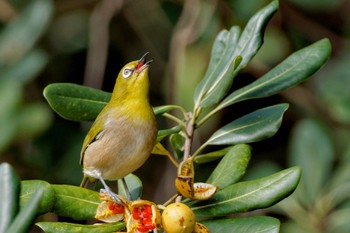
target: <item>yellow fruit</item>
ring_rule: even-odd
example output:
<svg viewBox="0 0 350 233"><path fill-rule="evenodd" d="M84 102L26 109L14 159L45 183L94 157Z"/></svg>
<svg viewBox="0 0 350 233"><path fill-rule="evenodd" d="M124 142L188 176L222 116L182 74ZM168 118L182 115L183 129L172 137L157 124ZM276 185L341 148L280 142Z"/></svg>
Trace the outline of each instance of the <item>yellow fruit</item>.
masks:
<svg viewBox="0 0 350 233"><path fill-rule="evenodd" d="M186 205L182 203L173 203L166 207L162 214L162 225L164 229L167 233L191 233L194 231L196 223L195 216L191 209Z"/></svg>

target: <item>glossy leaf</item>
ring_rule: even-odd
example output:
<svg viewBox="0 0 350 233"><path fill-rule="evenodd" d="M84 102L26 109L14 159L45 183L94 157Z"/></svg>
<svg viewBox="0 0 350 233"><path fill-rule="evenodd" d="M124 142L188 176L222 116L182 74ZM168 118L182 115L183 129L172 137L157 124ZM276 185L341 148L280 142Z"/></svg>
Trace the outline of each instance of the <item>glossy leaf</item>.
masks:
<svg viewBox="0 0 350 233"><path fill-rule="evenodd" d="M68 233L66 232L73 233L108 233L120 231L125 228L125 224L120 222L111 224L105 224L87 225L75 224L71 223L59 222L40 222L35 224L40 227L46 233Z"/></svg>
<svg viewBox="0 0 350 233"><path fill-rule="evenodd" d="M331 172L334 154L332 142L327 133L318 123L309 119L299 121L293 130L290 143L290 157L291 165L301 166L303 171L303 176L301 182L300 189L303 201L308 201L308 204L311 204L319 194L327 182Z"/></svg>
<svg viewBox="0 0 350 233"><path fill-rule="evenodd" d="M211 233L221 233L225 232L244 233L279 233L280 224L279 220L275 218L264 216L257 216L255 217L238 218L224 219L210 220L201 222L207 227L208 227Z"/></svg>
<svg viewBox="0 0 350 233"><path fill-rule="evenodd" d="M232 147L233 146L230 146L223 149L216 151L208 152L210 153L200 154L198 155L193 158L193 161L198 164L211 162L222 158Z"/></svg>
<svg viewBox="0 0 350 233"><path fill-rule="evenodd" d="M235 120L216 131L208 140L205 144L212 145L226 145L242 143L248 143L260 141L264 139L268 138L274 135L280 127L282 120L283 113L287 110L289 104L280 104L276 105L257 110L240 118Z"/></svg>
<svg viewBox="0 0 350 233"><path fill-rule="evenodd" d="M181 125L178 125L168 129L164 129L158 130L157 139L156 141L159 142L165 138L166 137L172 134L177 133L181 131L182 127Z"/></svg>
<svg viewBox="0 0 350 233"><path fill-rule="evenodd" d="M29 203L32 199L38 189L43 189L43 194L40 200L40 202L37 210L37 214L43 214L51 211L54 204L55 198L55 193L53 189L50 184L45 181L39 180L29 180L25 181L21 181L20 202L20 208L21 210L25 208Z"/></svg>
<svg viewBox="0 0 350 233"><path fill-rule="evenodd" d="M102 109L108 102L111 96L111 94L103 91L88 87L75 84L66 83L49 84L44 90L44 96L50 105L52 109L65 119L76 121L94 121L97 116Z"/></svg>
<svg viewBox="0 0 350 233"><path fill-rule="evenodd" d="M47 86L44 90L43 94L46 99L53 110L57 113L62 117L69 120L76 121L94 121L97 116L103 108L109 101L111 97L111 93L96 89L85 86L69 83L55 83ZM160 115L166 112L179 108L179 106L173 105L166 105L164 106L158 106L153 108L155 114Z"/></svg>
<svg viewBox="0 0 350 233"><path fill-rule="evenodd" d="M127 187L128 190L130 194L131 200L136 200L140 198L141 198L142 194L143 187L142 182L136 175L130 173L130 174L125 177L124 177ZM121 195L125 198L127 197L126 190L121 179L119 179L118 182L118 187L119 195Z"/></svg>
<svg viewBox="0 0 350 233"><path fill-rule="evenodd" d="M20 188L20 183L19 178L14 170L10 164L6 163L2 163L0 166L0 224L0 232L5 232L7 228L8 228L15 217L17 213L18 209L18 196Z"/></svg>
<svg viewBox="0 0 350 233"><path fill-rule="evenodd" d="M32 0L34 1L29 1L27 5L19 15L13 20L4 28L3 27L2 32L0 35L0 64L10 64L15 61L19 59L32 48L42 34L46 29L50 21L53 14L53 2L48 0Z"/></svg>
<svg viewBox="0 0 350 233"><path fill-rule="evenodd" d="M151 154L158 155L162 155L169 156L169 155L171 156L170 152L159 142L160 143L158 143L154 146L152 151Z"/></svg>
<svg viewBox="0 0 350 233"><path fill-rule="evenodd" d="M209 66L206 74L202 82L198 86L195 93L195 99L196 107L207 107L217 103L226 95L230 88L234 78L242 69L246 67L249 62L259 50L263 42L263 34L268 21L277 10L278 8L278 1L272 1L269 5L257 12L248 22L241 36L239 36L239 30L235 27L231 28L229 35L226 33L220 33L214 44L212 53L213 57L212 61L215 65ZM215 45L218 43L222 44L220 47Z"/></svg>
<svg viewBox="0 0 350 233"><path fill-rule="evenodd" d="M161 115L170 111L178 109L178 110L182 107L175 105L165 105L161 106L153 107L153 112L154 110L155 115Z"/></svg>
<svg viewBox="0 0 350 233"><path fill-rule="evenodd" d="M220 81L225 80L229 80L234 67L232 63L234 59L234 51L240 35L240 28L237 26L233 26L230 31L224 30L219 33L214 42L211 54L211 57L207 71L202 81L198 85L195 91L194 97L196 107L198 107L203 99L207 94L210 88L214 85L218 85Z"/></svg>
<svg viewBox="0 0 350 233"><path fill-rule="evenodd" d="M301 169L298 167L291 167L293 168L286 169L272 175L251 181L242 182L230 185L225 188L218 191L214 197L207 201L199 203L190 203L191 208L197 216L206 217L216 217L263 208L270 207L289 195L294 191L298 184L301 174Z"/></svg>
<svg viewBox="0 0 350 233"><path fill-rule="evenodd" d="M15 232L18 233L27 233L32 225L37 215L37 211L39 207L40 203L40 201L44 193L44 188L45 187L41 186L37 188L37 189L30 200L25 207L23 207L16 217L7 231L9 233Z"/></svg>
<svg viewBox="0 0 350 233"><path fill-rule="evenodd" d="M243 100L266 97L276 94L286 89L296 85L304 81L321 68L328 59L331 52L331 46L328 39L323 39L311 45L296 52L291 55L281 63L260 78L254 82L242 88L235 91L224 99L215 110L216 111L223 108Z"/></svg>
<svg viewBox="0 0 350 233"><path fill-rule="evenodd" d="M169 140L172 146L173 150L175 153L177 159L181 159L183 158L184 148L184 140L183 136L178 133L175 133L170 135Z"/></svg>
<svg viewBox="0 0 350 233"><path fill-rule="evenodd" d="M76 220L83 220L90 219L94 218L97 208L101 201L100 200L97 192L75 186L65 185L51 185L55 192L55 203L52 211L60 216L68 217L72 218Z"/></svg>
<svg viewBox="0 0 350 233"><path fill-rule="evenodd" d="M251 154L251 147L245 144L238 144L230 149L227 153L222 159L206 182L217 186L222 189L238 181L242 178L246 171L246 169L250 160Z"/></svg>

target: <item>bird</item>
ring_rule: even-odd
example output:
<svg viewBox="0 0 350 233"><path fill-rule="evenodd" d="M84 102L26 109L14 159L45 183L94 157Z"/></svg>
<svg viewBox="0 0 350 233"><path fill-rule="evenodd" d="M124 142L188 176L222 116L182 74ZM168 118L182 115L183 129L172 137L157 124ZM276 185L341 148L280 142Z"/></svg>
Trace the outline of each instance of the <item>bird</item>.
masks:
<svg viewBox="0 0 350 233"><path fill-rule="evenodd" d="M110 101L105 106L98 115L84 139L81 151L80 163L83 168L83 172L84 176L80 186L85 187L88 182L95 182L99 180L104 187L103 191L109 194L117 200L118 198L105 183L105 179L112 181L124 178L128 174L133 172L143 165L149 157L156 142L157 132L157 124L155 116L149 101L149 86L150 86L148 74L150 64L152 60L147 61L148 52L138 60L133 61L125 65L118 74Z"/></svg>

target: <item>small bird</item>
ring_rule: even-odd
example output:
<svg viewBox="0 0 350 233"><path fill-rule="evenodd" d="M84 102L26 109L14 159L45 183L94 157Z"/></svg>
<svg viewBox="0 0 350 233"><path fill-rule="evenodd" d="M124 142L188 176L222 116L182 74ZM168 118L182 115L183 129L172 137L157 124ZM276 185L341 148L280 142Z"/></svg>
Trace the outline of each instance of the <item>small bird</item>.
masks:
<svg viewBox="0 0 350 233"><path fill-rule="evenodd" d="M103 180L115 180L120 179L142 166L150 155L156 141L157 133L157 126L156 119L148 99L149 87L148 69L152 60L146 62L147 52L140 60L131 62L124 66L118 75L110 101L100 112L84 140L81 152L81 156L80 163L83 167L84 178L80 186L85 187L87 181L94 182L99 179L108 193L110 190Z"/></svg>

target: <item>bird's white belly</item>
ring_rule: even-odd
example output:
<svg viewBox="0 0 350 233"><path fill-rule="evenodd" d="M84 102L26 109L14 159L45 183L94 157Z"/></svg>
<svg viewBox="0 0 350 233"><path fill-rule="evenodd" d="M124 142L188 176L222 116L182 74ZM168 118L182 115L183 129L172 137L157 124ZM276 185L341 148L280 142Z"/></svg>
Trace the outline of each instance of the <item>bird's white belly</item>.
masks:
<svg viewBox="0 0 350 233"><path fill-rule="evenodd" d="M95 141L88 146L84 154L84 172L91 176L91 172L96 172L101 175L103 179L111 180L115 180L123 177L137 169L147 160L154 146L154 135L146 133L152 130L150 125L144 124L135 125L127 121L112 122L106 122L108 130L105 130L101 136L101 138Z"/></svg>

